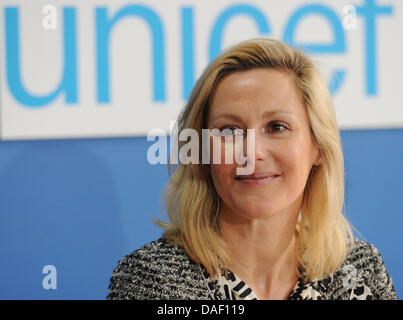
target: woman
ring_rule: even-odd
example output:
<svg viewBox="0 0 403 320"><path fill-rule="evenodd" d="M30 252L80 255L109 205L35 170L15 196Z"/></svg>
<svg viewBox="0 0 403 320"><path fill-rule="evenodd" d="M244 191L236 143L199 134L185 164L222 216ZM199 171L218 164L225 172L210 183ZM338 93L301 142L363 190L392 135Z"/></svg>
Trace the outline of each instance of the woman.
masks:
<svg viewBox="0 0 403 320"><path fill-rule="evenodd" d="M167 184L167 210L171 224L158 222L165 230L162 238L146 245L123 258L118 264L111 277L108 299L397 299L394 288L381 257L375 246L354 239L349 225L342 213L344 200L343 159L338 127L329 93L312 61L304 54L278 41L267 39L256 39L241 43L224 52L209 65L196 84L187 103L178 120L179 131L190 128L198 132L202 148L202 129L215 129L220 139L214 139L210 134L211 144L207 150L200 149L200 159L205 151L213 158L213 146L221 150L221 162L179 164ZM245 146L248 133L254 134L253 156L246 154L246 162L224 161L225 152L233 142L229 137L241 136ZM237 169L252 164L253 171L241 175ZM232 160L243 155L235 152Z"/></svg>

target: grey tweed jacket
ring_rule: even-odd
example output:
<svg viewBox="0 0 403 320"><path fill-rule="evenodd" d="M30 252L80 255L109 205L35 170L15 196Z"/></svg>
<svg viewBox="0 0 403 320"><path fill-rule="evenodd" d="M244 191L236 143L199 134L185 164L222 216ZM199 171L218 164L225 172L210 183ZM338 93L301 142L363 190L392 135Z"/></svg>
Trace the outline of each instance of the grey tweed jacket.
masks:
<svg viewBox="0 0 403 320"><path fill-rule="evenodd" d="M190 259L183 248L177 245L167 242L163 237L136 250L122 258L118 263L111 276L107 299L176 300L194 300L225 299L216 281L209 281L202 275L207 273L205 268ZM307 283L298 282L297 288L293 290L288 299L292 300L299 299L341 299L345 300L354 299L397 299L396 293L383 261L377 249L372 245L362 241L355 240L354 246L342 267L331 274L329 277Z"/></svg>

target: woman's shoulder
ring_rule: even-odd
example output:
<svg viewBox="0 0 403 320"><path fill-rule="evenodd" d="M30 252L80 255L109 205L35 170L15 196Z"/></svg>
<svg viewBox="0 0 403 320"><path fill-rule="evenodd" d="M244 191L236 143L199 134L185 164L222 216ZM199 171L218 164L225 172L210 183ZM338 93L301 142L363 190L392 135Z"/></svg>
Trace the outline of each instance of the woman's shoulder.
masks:
<svg viewBox="0 0 403 320"><path fill-rule="evenodd" d="M374 245L362 240L355 239L342 266L329 277L321 281L329 286L328 294L332 295L331 299L356 299L360 300L369 299L385 299L383 300L397 299L396 293L393 286L392 280L386 268L385 264L379 251Z"/></svg>
<svg viewBox="0 0 403 320"><path fill-rule="evenodd" d="M160 238L144 245L125 256L120 260L119 264L129 265L135 263L146 263L150 267L156 264L163 264L167 259L171 261L183 260L187 260L187 257L183 247L171 242L164 238Z"/></svg>
<svg viewBox="0 0 403 320"><path fill-rule="evenodd" d="M161 238L144 245L125 256L119 261L111 276L107 299L192 299L201 298L208 293L204 291L203 282L199 270L199 266L188 257L183 247L169 241L164 238Z"/></svg>
<svg viewBox="0 0 403 320"><path fill-rule="evenodd" d="M378 249L372 244L366 241L360 240L355 238L352 243L348 254L344 264L353 264L361 267L362 268L368 268L370 269L379 267L382 262L382 258L380 253Z"/></svg>

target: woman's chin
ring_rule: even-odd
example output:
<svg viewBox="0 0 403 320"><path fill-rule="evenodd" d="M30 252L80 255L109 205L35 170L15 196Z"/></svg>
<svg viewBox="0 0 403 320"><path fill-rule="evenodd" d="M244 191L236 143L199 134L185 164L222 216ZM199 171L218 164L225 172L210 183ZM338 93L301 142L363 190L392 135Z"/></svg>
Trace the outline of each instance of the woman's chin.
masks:
<svg viewBox="0 0 403 320"><path fill-rule="evenodd" d="M256 219L267 218L273 215L274 213L273 208L270 206L261 207L263 206L243 205L241 205L236 208L231 212L238 212L241 217L249 219Z"/></svg>

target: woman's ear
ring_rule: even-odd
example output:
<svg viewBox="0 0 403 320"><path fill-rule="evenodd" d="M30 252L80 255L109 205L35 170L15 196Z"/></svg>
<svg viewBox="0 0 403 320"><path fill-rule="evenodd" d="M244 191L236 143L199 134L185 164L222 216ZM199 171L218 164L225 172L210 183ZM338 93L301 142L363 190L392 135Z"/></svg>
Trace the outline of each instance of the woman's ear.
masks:
<svg viewBox="0 0 403 320"><path fill-rule="evenodd" d="M321 163L322 155L319 147L315 142L314 149L314 163L312 163L316 166L319 166Z"/></svg>

